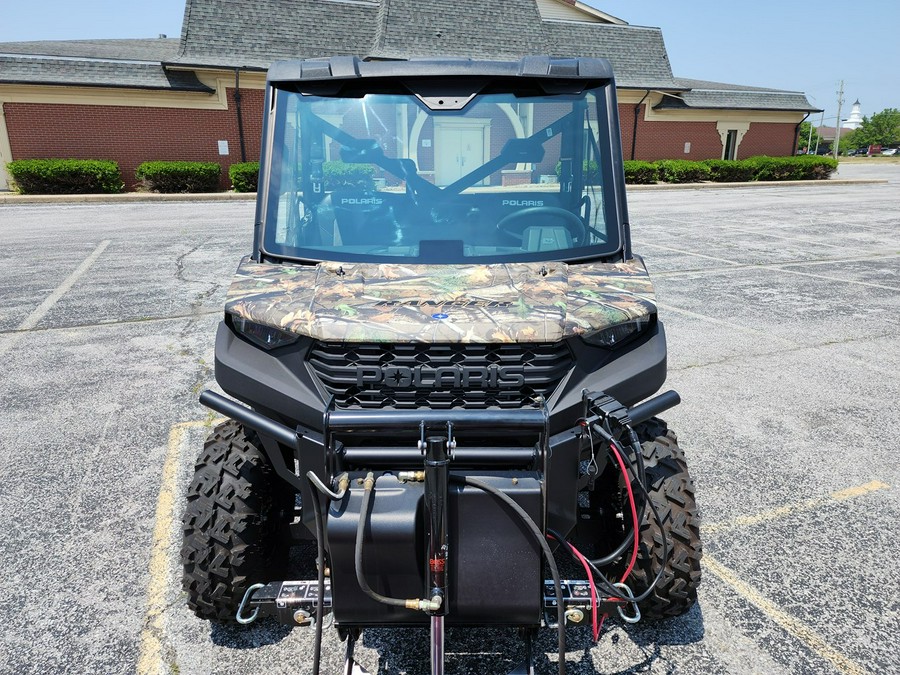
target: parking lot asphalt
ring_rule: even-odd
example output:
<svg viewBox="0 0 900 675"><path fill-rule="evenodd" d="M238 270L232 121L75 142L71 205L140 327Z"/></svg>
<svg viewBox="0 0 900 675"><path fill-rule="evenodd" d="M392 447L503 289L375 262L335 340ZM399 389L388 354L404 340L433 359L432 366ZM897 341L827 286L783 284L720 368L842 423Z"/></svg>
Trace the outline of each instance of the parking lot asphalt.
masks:
<svg viewBox="0 0 900 675"><path fill-rule="evenodd" d="M841 176L887 178L888 184L633 193L629 201L634 241L653 275L670 348L668 386L680 391L684 403L666 415L687 453L702 513L705 558L699 604L674 621L632 626L609 620L596 646L582 629L570 629L569 673L900 673L900 569L896 549L900 509L896 430L900 427L900 164L875 169L841 166ZM231 274L250 246L253 204L240 202L0 206L0 356L4 365L0 388L0 570L0 672L309 673L313 633L264 622L247 628L217 627L192 617L180 589L178 555L181 501L211 416L195 400L200 389L212 386L213 337ZM448 673L506 673L521 656L520 643L510 631L449 631ZM372 673L428 673L426 632L364 632L356 657ZM538 673L555 672L555 637L545 629L538 646ZM326 631L325 672L338 672L343 653L334 631Z"/></svg>

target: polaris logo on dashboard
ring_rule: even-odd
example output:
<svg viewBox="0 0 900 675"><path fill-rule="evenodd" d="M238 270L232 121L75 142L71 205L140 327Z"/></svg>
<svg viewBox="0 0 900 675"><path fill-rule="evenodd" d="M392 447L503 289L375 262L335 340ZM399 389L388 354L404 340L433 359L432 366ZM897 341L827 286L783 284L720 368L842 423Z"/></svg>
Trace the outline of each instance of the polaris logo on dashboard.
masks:
<svg viewBox="0 0 900 675"><path fill-rule="evenodd" d="M381 205L385 202L383 199L375 197L367 198L357 198L347 197L340 200L341 205Z"/></svg>
<svg viewBox="0 0 900 675"><path fill-rule="evenodd" d="M486 367L451 366L434 368L423 366L410 367L400 366L358 366L356 372L357 387L368 388L379 384L391 389L427 388L452 389L475 387L509 389L521 387L525 382L522 366L499 366L494 365Z"/></svg>
<svg viewBox="0 0 900 675"><path fill-rule="evenodd" d="M544 206L544 200L503 200L502 203L503 206L526 207L540 207Z"/></svg>

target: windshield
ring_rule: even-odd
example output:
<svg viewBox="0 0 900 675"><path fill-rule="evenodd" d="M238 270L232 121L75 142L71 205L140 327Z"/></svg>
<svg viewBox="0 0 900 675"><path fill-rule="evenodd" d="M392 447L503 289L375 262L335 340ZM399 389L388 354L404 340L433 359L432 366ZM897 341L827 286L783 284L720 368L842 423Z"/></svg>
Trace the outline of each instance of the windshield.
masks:
<svg viewBox="0 0 900 675"><path fill-rule="evenodd" d="M307 260L378 262L479 263L578 259L611 254L619 248L619 229L615 214L608 138L604 88L600 87L573 94L520 96L500 92L461 97L456 109L447 109L440 97L420 97L410 93L374 93L359 97L330 97L275 90L269 153L270 161L264 217L264 250L270 255Z"/></svg>

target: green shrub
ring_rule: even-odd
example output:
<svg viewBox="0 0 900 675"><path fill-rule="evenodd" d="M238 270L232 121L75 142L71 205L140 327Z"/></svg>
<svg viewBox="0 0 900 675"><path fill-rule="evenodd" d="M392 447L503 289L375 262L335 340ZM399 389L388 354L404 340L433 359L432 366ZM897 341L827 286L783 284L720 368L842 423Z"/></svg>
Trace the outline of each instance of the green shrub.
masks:
<svg viewBox="0 0 900 675"><path fill-rule="evenodd" d="M136 171L136 178L149 190L162 193L200 193L217 191L221 174L220 164L209 162L170 161L152 161L140 164Z"/></svg>
<svg viewBox="0 0 900 675"><path fill-rule="evenodd" d="M811 155L803 155L790 158L789 159L797 165L799 170L800 180L820 180L827 179L838 169L838 162L831 157Z"/></svg>
<svg viewBox="0 0 900 675"><path fill-rule="evenodd" d="M629 184L655 184L659 179L659 171L657 165L650 162L634 160L625 160L624 165L625 181Z"/></svg>
<svg viewBox="0 0 900 675"><path fill-rule="evenodd" d="M259 162L245 162L231 165L229 168L229 177L235 192L256 192L258 188Z"/></svg>
<svg viewBox="0 0 900 675"><path fill-rule="evenodd" d="M600 170L598 162L591 160L585 160L583 163L583 183L586 185L597 185L601 184ZM562 165L561 161L558 161L555 168L557 177L561 177L562 169Z"/></svg>
<svg viewBox="0 0 900 675"><path fill-rule="evenodd" d="M709 179L710 169L704 163L686 160L661 160L656 163L658 167L660 178L664 181L670 183L691 183L703 181Z"/></svg>
<svg viewBox="0 0 900 675"><path fill-rule="evenodd" d="M809 180L827 179L837 168L837 163L833 158L811 155L804 155L792 157L778 157L756 156L744 161L752 164L755 169L753 180L762 181Z"/></svg>
<svg viewBox="0 0 900 675"><path fill-rule="evenodd" d="M6 165L7 170L14 181L17 191L22 194L63 194L114 193L121 192L124 186L117 162L102 160L53 159L25 159L11 162Z"/></svg>
<svg viewBox="0 0 900 675"><path fill-rule="evenodd" d="M323 172L326 191L348 189L368 191L374 190L374 180L375 168L372 164L350 163L339 161L329 161L323 163Z"/></svg>
<svg viewBox="0 0 900 675"><path fill-rule="evenodd" d="M753 180L758 181L775 181L800 180L800 174L799 167L787 157L777 157L757 156L744 160L754 168L754 175Z"/></svg>
<svg viewBox="0 0 900 675"><path fill-rule="evenodd" d="M744 182L751 181L755 173L755 166L743 160L706 160L703 162L709 169L709 180L716 182Z"/></svg>

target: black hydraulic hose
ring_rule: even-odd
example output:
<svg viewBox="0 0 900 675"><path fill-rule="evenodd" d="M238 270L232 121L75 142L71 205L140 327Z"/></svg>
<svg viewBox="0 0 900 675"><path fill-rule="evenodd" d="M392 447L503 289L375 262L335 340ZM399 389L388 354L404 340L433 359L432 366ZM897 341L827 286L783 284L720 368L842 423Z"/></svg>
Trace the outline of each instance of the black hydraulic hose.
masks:
<svg viewBox="0 0 900 675"><path fill-rule="evenodd" d="M372 494L375 481L371 472L366 478L363 499L361 507L357 529L355 547L355 568L357 581L363 592L374 600L387 605L407 608L407 599L391 598L380 594L371 589L364 576L362 564L362 544L364 535L365 525L368 518Z"/></svg>
<svg viewBox="0 0 900 675"><path fill-rule="evenodd" d="M610 597L619 597L621 594L620 590L615 588L612 582L589 560L586 561L593 571L595 577L599 577L600 581L597 585L603 588ZM548 528L547 532L557 540L564 547L571 557L576 563L580 563L581 559L574 553L574 548L561 534L554 530Z"/></svg>
<svg viewBox="0 0 900 675"><path fill-rule="evenodd" d="M608 565L614 562L625 553L634 540L633 526L627 530L624 540L613 551L606 555L595 559L588 559L593 566L598 567ZM596 431L610 443L614 443L615 439L609 434L599 425L595 424L593 428ZM642 523L645 515L646 507L646 501L642 501L639 508L638 515L638 524ZM638 476L644 476L642 456L638 451L638 461L640 465ZM627 474L624 478L628 480Z"/></svg>
<svg viewBox="0 0 900 675"><path fill-rule="evenodd" d="M322 635L323 631L325 554L324 541L324 524L319 491L330 499L336 501L342 499L346 493L348 476L344 474L341 479L341 486L338 492L329 489L313 471L308 471L306 476L311 488L313 499L317 545L317 581L318 591L316 603L316 621L313 664L313 675L318 675L320 666Z"/></svg>
<svg viewBox="0 0 900 675"><path fill-rule="evenodd" d="M560 675L565 675L566 667L565 657L566 653L565 630L565 613L559 572L553 554L545 537L534 521L524 509L508 495L496 488L475 478L459 476L450 476L450 482L465 484L491 494L499 499L513 509L532 533L543 551L552 575L557 603L558 661L558 671Z"/></svg>
<svg viewBox="0 0 900 675"><path fill-rule="evenodd" d="M318 592L316 604L316 622L312 670L312 675L319 675L323 627L325 554L324 541L324 526L319 493L315 488L314 484L310 479L311 492L314 512L317 543L317 576Z"/></svg>
<svg viewBox="0 0 900 675"><path fill-rule="evenodd" d="M649 505L652 515L662 533L663 524L655 505L652 500L646 485L646 475L643 457L637 437L629 426L630 443L631 447L636 456L637 469L626 462L626 467L631 470L635 478L634 482L643 493L642 514L644 505ZM667 538L663 532L662 541L662 563L654 579L643 593L629 600L633 603L638 603L648 598L663 576L670 552ZM589 564L595 572L599 572L595 566L594 561L588 560ZM638 523L644 522L642 515ZM627 474L624 479L628 480Z"/></svg>
<svg viewBox="0 0 900 675"><path fill-rule="evenodd" d="M662 534L662 562L658 571L653 581L644 592L630 601L634 603L639 603L649 597L663 576L670 553L667 537L663 531L663 523L645 485L637 480L638 487L644 492L645 499Z"/></svg>

